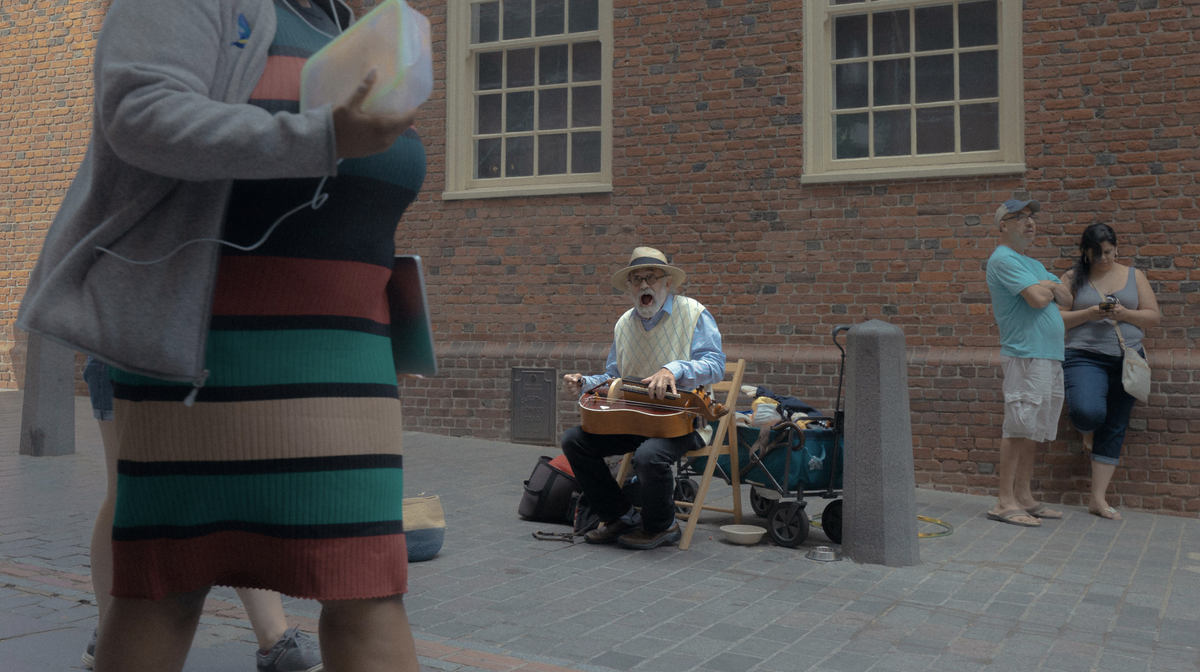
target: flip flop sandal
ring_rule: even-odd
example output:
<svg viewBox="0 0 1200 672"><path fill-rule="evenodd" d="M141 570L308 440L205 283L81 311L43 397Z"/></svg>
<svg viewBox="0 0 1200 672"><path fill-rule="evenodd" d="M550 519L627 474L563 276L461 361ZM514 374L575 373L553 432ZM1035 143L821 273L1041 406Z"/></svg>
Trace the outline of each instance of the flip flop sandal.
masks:
<svg viewBox="0 0 1200 672"><path fill-rule="evenodd" d="M1049 507L1044 503L1040 503L1033 507L1026 508L1025 511L1029 514L1035 517L1049 519L1063 519L1063 513L1058 511L1050 511Z"/></svg>
<svg viewBox="0 0 1200 672"><path fill-rule="evenodd" d="M1018 526L1029 527L1041 527L1040 521L1033 523L1024 522L1014 519L1019 516L1027 516L1032 515L1023 509L1018 508L996 513L988 511L986 515L988 519Z"/></svg>
<svg viewBox="0 0 1200 672"><path fill-rule="evenodd" d="M1123 518L1120 513L1116 511L1113 507L1106 507L1108 508L1097 510L1089 510L1089 513L1107 520L1121 521Z"/></svg>

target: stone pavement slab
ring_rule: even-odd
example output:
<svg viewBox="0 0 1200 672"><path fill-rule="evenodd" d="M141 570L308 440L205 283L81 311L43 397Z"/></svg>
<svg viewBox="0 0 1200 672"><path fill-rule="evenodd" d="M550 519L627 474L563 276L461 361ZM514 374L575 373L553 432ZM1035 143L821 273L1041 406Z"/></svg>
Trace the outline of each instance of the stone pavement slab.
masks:
<svg viewBox="0 0 1200 672"><path fill-rule="evenodd" d="M446 547L433 561L411 565L407 604L423 670L654 671L708 670L726 672L989 670L1018 672L1090 670L1200 670L1200 521L1128 511L1123 522L1104 521L1071 506L1065 519L1028 529L987 521L988 498L918 489L918 513L952 523L953 535L920 541L922 565L904 568L808 561L802 556L807 547L828 543L816 527L802 548L726 545L716 529L731 517L707 513L688 552L666 547L638 554L613 547L535 541L532 531L566 528L519 520L515 513L524 480L545 448L414 433L405 436L406 491L441 495L447 521ZM0 391L0 657L2 670L73 669L94 623L87 550L93 515L103 493L103 462L86 399L79 402L77 455L51 458L17 457L11 420L18 393ZM186 670L252 670L253 638L232 589L214 588ZM314 630L319 607L312 601L285 599L290 621Z"/></svg>

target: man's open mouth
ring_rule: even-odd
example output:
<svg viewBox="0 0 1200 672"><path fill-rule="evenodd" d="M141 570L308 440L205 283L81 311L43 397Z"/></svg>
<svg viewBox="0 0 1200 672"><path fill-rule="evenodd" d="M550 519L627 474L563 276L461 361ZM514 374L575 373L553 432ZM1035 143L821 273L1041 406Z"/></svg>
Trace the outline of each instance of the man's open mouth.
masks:
<svg viewBox="0 0 1200 672"><path fill-rule="evenodd" d="M653 294L645 293L640 296L640 302L643 307L648 307L652 305L654 300Z"/></svg>

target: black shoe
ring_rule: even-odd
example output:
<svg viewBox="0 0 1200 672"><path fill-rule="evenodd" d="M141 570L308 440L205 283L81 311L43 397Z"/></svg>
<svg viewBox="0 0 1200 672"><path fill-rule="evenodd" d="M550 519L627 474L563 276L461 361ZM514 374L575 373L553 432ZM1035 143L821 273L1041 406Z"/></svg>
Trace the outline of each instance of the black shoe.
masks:
<svg viewBox="0 0 1200 672"><path fill-rule="evenodd" d="M619 543L622 547L637 550L649 550L657 547L665 543L678 543L683 535L677 521L669 529L656 533L648 533L642 528L620 537Z"/></svg>
<svg viewBox="0 0 1200 672"><path fill-rule="evenodd" d="M616 541L622 535L639 526L628 523L621 519L603 524L596 529L588 532L583 536L586 543L595 544L610 544Z"/></svg>

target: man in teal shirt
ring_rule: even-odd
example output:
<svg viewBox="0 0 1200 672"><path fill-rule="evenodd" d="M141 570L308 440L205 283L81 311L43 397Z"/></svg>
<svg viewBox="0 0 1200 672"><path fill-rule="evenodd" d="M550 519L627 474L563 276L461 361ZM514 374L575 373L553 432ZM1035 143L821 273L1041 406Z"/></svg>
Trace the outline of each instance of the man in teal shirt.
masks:
<svg viewBox="0 0 1200 672"><path fill-rule="evenodd" d="M1000 451L998 503L986 514L989 519L1022 526L1038 527L1042 518L1062 518L1062 512L1050 509L1033 498L1030 487L1037 444L1055 439L1063 401L1064 323L1055 304L1071 306L1071 294L1042 264L1023 253L1034 241L1040 204L1034 200L1009 199L996 210L995 221L1000 231L1000 244L990 257L987 266L987 279L994 315L1000 331L1004 402L1004 418Z"/></svg>

